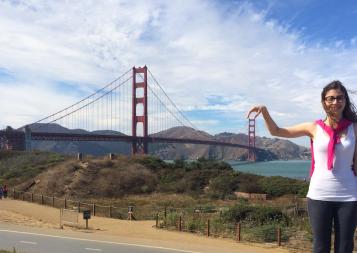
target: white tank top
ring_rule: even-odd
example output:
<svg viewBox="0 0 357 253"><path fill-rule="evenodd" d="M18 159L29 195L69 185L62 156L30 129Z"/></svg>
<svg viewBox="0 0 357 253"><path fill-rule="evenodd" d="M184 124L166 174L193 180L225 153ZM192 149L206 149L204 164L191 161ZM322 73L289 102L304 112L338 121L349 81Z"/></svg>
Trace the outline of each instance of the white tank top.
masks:
<svg viewBox="0 0 357 253"><path fill-rule="evenodd" d="M316 128L316 135L314 139L313 147L315 163L315 168L312 176L310 182L309 190L307 196L309 199L328 201L338 201L342 202L347 201L357 201L357 177L355 177L352 169L353 159L356 142L353 124L348 127L346 136L341 138L341 142L335 145L335 153L333 169L328 171L327 166L327 149L329 141L329 136L318 124Z"/></svg>

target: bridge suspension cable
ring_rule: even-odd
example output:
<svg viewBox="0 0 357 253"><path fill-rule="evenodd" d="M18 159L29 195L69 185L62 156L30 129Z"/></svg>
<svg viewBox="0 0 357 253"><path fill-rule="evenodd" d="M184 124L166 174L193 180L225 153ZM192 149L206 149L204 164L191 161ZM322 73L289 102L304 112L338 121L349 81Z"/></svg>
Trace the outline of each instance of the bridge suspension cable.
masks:
<svg viewBox="0 0 357 253"><path fill-rule="evenodd" d="M163 93L164 95L175 109L182 117L193 129L198 130L198 128L183 114L181 110L179 110L177 106L171 99L164 90L157 80L151 72L150 69L148 69L149 75L150 73L149 77L152 78L154 84L156 84ZM170 112L173 116L175 114L170 110ZM186 125L183 123L179 120L182 125ZM170 109L166 107L168 110ZM152 91L153 93L155 92L153 91Z"/></svg>
<svg viewBox="0 0 357 253"><path fill-rule="evenodd" d="M63 127L89 130L114 130L119 131L122 133L130 134L130 125L128 122L131 112L130 101L130 87L126 87L132 77L130 69L122 75L102 88L90 95L66 108L39 120L29 125L32 131L37 131L47 125L55 123Z"/></svg>

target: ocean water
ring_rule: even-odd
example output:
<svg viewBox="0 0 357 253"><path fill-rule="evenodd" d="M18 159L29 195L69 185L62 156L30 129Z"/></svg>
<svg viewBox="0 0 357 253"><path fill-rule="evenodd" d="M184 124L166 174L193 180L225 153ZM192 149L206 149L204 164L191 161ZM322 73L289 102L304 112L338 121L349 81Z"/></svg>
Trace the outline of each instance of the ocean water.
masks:
<svg viewBox="0 0 357 253"><path fill-rule="evenodd" d="M304 180L309 178L310 169L311 161L307 160L276 160L278 161L258 162L235 162L233 161L229 162L233 169L237 171L245 172L255 174L266 176L279 176L291 178Z"/></svg>

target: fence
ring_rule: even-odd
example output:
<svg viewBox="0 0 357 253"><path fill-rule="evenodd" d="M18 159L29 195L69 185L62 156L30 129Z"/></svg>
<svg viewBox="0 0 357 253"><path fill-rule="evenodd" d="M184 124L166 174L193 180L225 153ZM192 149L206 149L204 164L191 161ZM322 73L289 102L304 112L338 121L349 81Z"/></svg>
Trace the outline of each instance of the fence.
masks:
<svg viewBox="0 0 357 253"><path fill-rule="evenodd" d="M91 210L92 215L96 216L121 219L156 220L156 227L171 230L175 230L185 232L195 233L211 237L218 237L231 238L238 241L273 243L279 246L289 246L287 233L293 233L286 228L273 225L259 229L255 227L251 227L247 224L242 223L234 224L225 224L221 221L222 213L225 209L221 208L208 207L200 208L171 208L167 207L155 208L117 207L112 205L106 206L79 201L75 201L65 198L60 198L27 192L13 190L10 197L17 199L54 207L62 209L61 213L62 221L76 223L68 210L74 211L77 215L85 210ZM306 245L312 245L310 240Z"/></svg>
<svg viewBox="0 0 357 253"><path fill-rule="evenodd" d="M26 201L43 205L51 206L56 208L76 210L80 213L86 210L90 210L93 216L94 216L123 219L135 219L139 216L139 219L147 219L151 218L153 220L155 219L155 215L144 215L143 210L134 213L132 209L129 213L129 207L127 208L111 206L112 205L106 206L100 205L93 203L88 203L79 201L75 201L64 198L59 198L52 196L48 196L27 192L12 190L10 198L11 197L14 199Z"/></svg>
<svg viewBox="0 0 357 253"><path fill-rule="evenodd" d="M291 205L297 210L293 214L290 227L275 223L260 225L255 225L248 222L242 222L234 224L229 224L222 222L221 212L205 212L205 210L189 209L171 209L165 208L164 216L156 218L156 227L160 229L175 230L181 232L185 232L194 233L209 237L214 237L229 238L239 242L246 242L261 243L278 246L282 246L294 250L294 252L311 252L312 248L312 236L308 219L305 212L301 213L299 211L304 210L304 203L301 205ZM355 247L353 252L357 252L357 235L354 242ZM332 248L333 250L334 233L331 236Z"/></svg>
<svg viewBox="0 0 357 253"><path fill-rule="evenodd" d="M175 230L181 232L186 232L198 234L209 237L214 237L229 238L239 242L248 242L263 243L278 246L283 246L299 250L307 251L311 250L311 245L312 239L310 233L299 231L295 228L272 223L267 225L255 226L248 222L232 223L225 223L222 219L222 212L219 210L182 209L175 209L165 208L165 210L162 217L156 217L156 227L160 229Z"/></svg>
<svg viewBox="0 0 357 253"><path fill-rule="evenodd" d="M287 211L294 217L292 220L293 226L285 226L273 223L256 226L248 222L242 222L235 224L226 224L222 219L222 213L226 210L223 208L207 207L201 208L172 208L168 207L154 208L118 207L111 205L107 206L70 200L66 198L59 198L13 190L11 194L13 198L58 208L76 210L79 212L86 210L91 210L92 215L104 217L123 219L156 220L156 228L161 229L174 230L184 232L194 233L210 237L217 237L230 238L238 242L249 242L262 243L285 247L296 250L299 252L311 251L312 239L311 232L307 232L309 225L304 206L304 201L298 205L294 204L286 207Z"/></svg>

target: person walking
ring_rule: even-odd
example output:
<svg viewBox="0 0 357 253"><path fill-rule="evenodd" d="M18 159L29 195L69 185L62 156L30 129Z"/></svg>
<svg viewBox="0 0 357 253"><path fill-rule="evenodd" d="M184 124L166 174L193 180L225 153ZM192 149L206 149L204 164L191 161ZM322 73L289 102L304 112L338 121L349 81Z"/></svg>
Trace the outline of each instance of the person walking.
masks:
<svg viewBox="0 0 357 253"><path fill-rule="evenodd" d="M324 119L300 124L289 127L279 127L274 121L270 115L266 106L260 105L252 107L247 114L248 119L252 113L255 113L255 118L261 114L271 135L280 137L291 138L306 136L310 138L311 142L312 164L310 174L310 183L307 195L307 199L309 219L312 229L313 239L313 253L330 253L331 247L331 240L332 226L334 229L334 253L352 253L354 246L354 233L356 228L357 216L357 148L356 144L357 140L357 116L356 109L350 99L347 91L343 84L339 81L333 81L324 87L321 93L321 102L326 115Z"/></svg>
<svg viewBox="0 0 357 253"><path fill-rule="evenodd" d="M3 195L5 199L7 198L8 194L8 190L7 185L4 185L3 190Z"/></svg>

